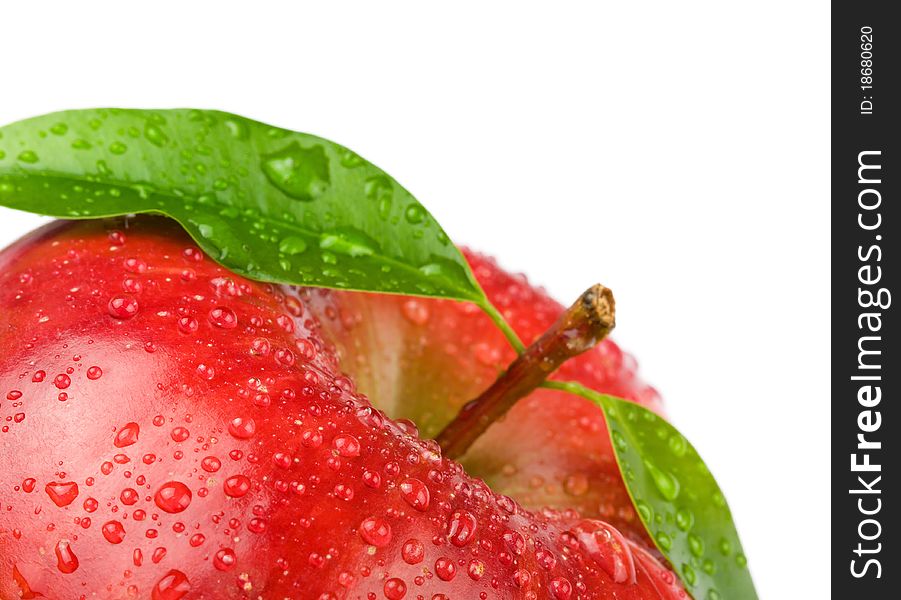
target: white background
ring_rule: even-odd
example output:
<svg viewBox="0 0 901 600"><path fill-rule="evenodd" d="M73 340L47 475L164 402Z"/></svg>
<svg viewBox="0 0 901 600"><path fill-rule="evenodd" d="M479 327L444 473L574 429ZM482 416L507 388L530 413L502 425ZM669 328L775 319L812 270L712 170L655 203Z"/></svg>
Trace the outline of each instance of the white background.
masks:
<svg viewBox="0 0 901 600"><path fill-rule="evenodd" d="M829 273L828 268L829 4L814 1L706 2L511 3L337 2L313 9L297 3L81 2L0 4L0 124L64 108L105 106L218 108L332 139L356 150L392 174L426 205L455 240L497 255L505 267L526 273L566 303L597 279L615 290L618 303L617 340L639 357L644 375L664 393L673 421L698 447L725 490L738 522L761 598L828 597L829 502ZM0 208L0 246L38 224L38 218Z"/></svg>

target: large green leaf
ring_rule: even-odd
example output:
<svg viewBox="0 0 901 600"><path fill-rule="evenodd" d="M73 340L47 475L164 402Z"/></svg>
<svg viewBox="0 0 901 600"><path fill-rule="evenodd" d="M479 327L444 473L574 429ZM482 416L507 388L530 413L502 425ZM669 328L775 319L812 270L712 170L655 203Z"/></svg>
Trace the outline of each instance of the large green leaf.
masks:
<svg viewBox="0 0 901 600"><path fill-rule="evenodd" d="M148 212L166 214L181 223L207 253L233 271L260 280L327 287L465 299L487 304L462 255L423 206L390 176L346 148L319 137L278 128L227 113L202 110L144 110L102 109L59 112L22 121L0 128L0 205L57 217L78 219Z"/></svg>
<svg viewBox="0 0 901 600"><path fill-rule="evenodd" d="M625 484L643 523L660 551L668 559L689 592L698 600L756 600L757 596L738 534L725 498L714 478L693 446L669 423L651 411L635 403L598 393L573 382L546 382L546 387L564 390L584 396L604 409L610 436Z"/></svg>

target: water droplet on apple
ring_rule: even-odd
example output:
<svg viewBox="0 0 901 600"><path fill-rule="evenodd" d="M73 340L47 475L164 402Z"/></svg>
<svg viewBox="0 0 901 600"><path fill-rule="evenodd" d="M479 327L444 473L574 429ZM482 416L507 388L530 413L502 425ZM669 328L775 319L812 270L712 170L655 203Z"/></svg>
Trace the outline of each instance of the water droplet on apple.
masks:
<svg viewBox="0 0 901 600"><path fill-rule="evenodd" d="M339 455L345 457L356 457L360 455L361 447L359 440L354 436L346 434L339 434L333 440L333 446Z"/></svg>
<svg viewBox="0 0 901 600"><path fill-rule="evenodd" d="M190 334L196 332L199 326L198 321L193 317L188 316L184 316L179 318L177 322L177 327L179 331L185 334Z"/></svg>
<svg viewBox="0 0 901 600"><path fill-rule="evenodd" d="M51 482L45 486L45 491L56 506L61 507L68 506L77 497L79 492L77 483L73 482Z"/></svg>
<svg viewBox="0 0 901 600"><path fill-rule="evenodd" d="M477 521L475 516L470 512L464 509L460 509L453 512L450 517L448 528L448 537L453 545L461 548L471 542L475 538L477 527Z"/></svg>
<svg viewBox="0 0 901 600"><path fill-rule="evenodd" d="M226 329L232 329L236 327L238 323L238 318L234 311L226 307L219 306L211 310L208 316L209 320L214 326Z"/></svg>
<svg viewBox="0 0 901 600"><path fill-rule="evenodd" d="M410 299L403 302L401 306L402 313L405 318L413 324L421 326L428 322L429 316L429 312L428 307L424 301L417 299Z"/></svg>
<svg viewBox="0 0 901 600"><path fill-rule="evenodd" d="M422 513L428 509L430 501L430 493L428 487L420 480L413 478L409 478L400 484L401 495L404 500L411 506Z"/></svg>
<svg viewBox="0 0 901 600"><path fill-rule="evenodd" d="M67 540L60 540L55 547L55 552L57 559L57 566L59 571L65 574L70 574L75 572L79 566L79 561Z"/></svg>
<svg viewBox="0 0 901 600"><path fill-rule="evenodd" d="M237 561L235 552L230 548L223 548L218 550L214 556L213 563L215 568L220 571L227 571L233 569Z"/></svg>
<svg viewBox="0 0 901 600"><path fill-rule="evenodd" d="M247 476L241 475L235 475L226 479L223 484L223 488L226 495L235 498L242 497L247 494L251 486L251 481Z"/></svg>
<svg viewBox="0 0 901 600"><path fill-rule="evenodd" d="M167 572L162 578L158 580L152 591L151 596L152 600L180 600L192 590L188 578L183 572L174 569Z"/></svg>
<svg viewBox="0 0 901 600"><path fill-rule="evenodd" d="M383 547L390 543L392 536L392 531L390 525L385 521L376 517L369 517L360 524L359 533L363 540L372 545L378 547Z"/></svg>
<svg viewBox="0 0 901 600"><path fill-rule="evenodd" d="M183 483L176 481L171 481L164 484L159 488L154 497L155 504L162 510L168 513L173 514L182 512L190 505L192 498L192 494L189 488Z"/></svg>
<svg viewBox="0 0 901 600"><path fill-rule="evenodd" d="M565 578L556 578L551 581L549 587L554 600L570 600L572 593L572 584Z"/></svg>
<svg viewBox="0 0 901 600"><path fill-rule="evenodd" d="M121 320L133 318L138 313L139 307L137 300L130 296L120 294L112 297L108 304L108 313L113 317Z"/></svg>
<svg viewBox="0 0 901 600"><path fill-rule="evenodd" d="M622 534L609 524L596 520L584 520L571 530L581 547L590 558L596 563L617 583L634 582L636 578L634 559Z"/></svg>
<svg viewBox="0 0 901 600"><path fill-rule="evenodd" d="M435 573L442 581L450 581L455 578L457 569L455 563L450 558L440 557L435 561Z"/></svg>
<svg viewBox="0 0 901 600"><path fill-rule="evenodd" d="M119 544L125 539L125 530L123 526L119 521L114 520L106 523L102 526L101 531L104 538L111 544Z"/></svg>
<svg viewBox="0 0 901 600"><path fill-rule="evenodd" d="M120 429L115 436L114 443L115 447L122 448L130 446L136 443L139 438L140 429L138 424L134 422L129 422Z"/></svg>
<svg viewBox="0 0 901 600"><path fill-rule="evenodd" d="M210 473L214 473L218 471L221 467L221 461L216 457L212 456L208 456L203 458L201 462L201 466L203 470Z"/></svg>
<svg viewBox="0 0 901 600"><path fill-rule="evenodd" d="M402 559L407 563L412 565L420 563L424 559L425 551L423 544L419 540L411 538L404 543L401 550Z"/></svg>
<svg viewBox="0 0 901 600"><path fill-rule="evenodd" d="M229 422L228 430L231 435L237 439L243 440L252 438L255 434L256 426L254 419L248 418L237 417Z"/></svg>
<svg viewBox="0 0 901 600"><path fill-rule="evenodd" d="M398 578L390 578L385 581L383 589L383 593L388 600L402 600L406 594L407 588L405 582Z"/></svg>
<svg viewBox="0 0 901 600"><path fill-rule="evenodd" d="M139 498L137 491L132 488L124 488L120 494L120 501L127 506L132 506L138 502Z"/></svg>

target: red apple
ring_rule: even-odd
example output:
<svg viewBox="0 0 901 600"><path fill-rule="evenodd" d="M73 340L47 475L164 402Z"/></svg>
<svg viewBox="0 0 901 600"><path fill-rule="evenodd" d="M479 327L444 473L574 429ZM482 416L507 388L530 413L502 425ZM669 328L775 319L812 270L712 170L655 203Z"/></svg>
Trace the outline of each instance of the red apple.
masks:
<svg viewBox="0 0 901 600"><path fill-rule="evenodd" d="M643 541L627 539L612 525L565 510L530 511L475 479L405 422L394 422L375 409L341 368L354 373L378 407L419 418L427 437L444 423L468 391L477 393L507 356L493 329L449 303L422 301L430 314L424 323L421 311L405 317L426 338L416 355L404 332L367 323L382 312L414 310L402 300L301 292L245 280L208 260L172 222L144 217L128 221L55 222L0 253L0 465L0 598L264 598L485 598L685 598L684 590ZM588 505L588 513L630 524L599 418L575 399L553 409L543 391L527 399L467 453L466 463L529 504ZM609 343L594 356L566 367L566 376L654 403L656 396L609 359L620 356ZM513 319L527 339L560 309L550 302L510 297L506 310L536 312L535 316ZM525 446L509 436L519 422L521 437L542 435L547 424L560 424L545 450L557 456L529 467ZM354 323L359 339L331 323L330 311ZM367 337L373 331L404 346L383 350ZM437 400L432 418L424 401L431 374ZM438 330L444 318L457 321L459 337ZM490 351L481 367L472 362L482 341ZM539 492L528 483L535 475L554 487ZM588 489L578 482L567 485L563 473L586 476ZM522 283L507 291L535 294ZM441 359L455 338L460 349Z"/></svg>

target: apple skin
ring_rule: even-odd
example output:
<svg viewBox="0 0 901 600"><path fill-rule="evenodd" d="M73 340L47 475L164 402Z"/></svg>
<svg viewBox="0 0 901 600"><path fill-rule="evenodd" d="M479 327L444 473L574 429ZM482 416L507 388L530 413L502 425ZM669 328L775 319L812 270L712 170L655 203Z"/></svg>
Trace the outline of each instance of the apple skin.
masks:
<svg viewBox="0 0 901 600"><path fill-rule="evenodd" d="M241 279L205 257L176 225L160 218L53 223L0 252L0 507L0 598L218 599L443 598L686 598L674 576L639 542L628 541L612 526L565 511L530 512L466 474L459 464L441 457L435 443L421 440L408 425L384 418L340 371L337 356L303 299L312 295Z"/></svg>
<svg viewBox="0 0 901 600"><path fill-rule="evenodd" d="M516 358L513 348L485 314L474 304L435 299L327 290L303 290L308 308L319 317L324 337L336 344L343 370L353 378L359 390L372 398L391 418L415 421L423 437L434 437L456 415L464 403L478 396ZM649 540L622 481L601 411L584 399L558 391L539 389L520 401L501 422L493 424L460 461L469 473L486 481L494 491L511 496L528 508L577 509L582 515L606 520L634 539ZM508 274L491 258L463 249L480 285L527 345L546 332L565 308L520 275ZM637 375L637 362L608 338L591 350L564 363L551 378L579 382L595 390L632 400L662 415L661 396Z"/></svg>

